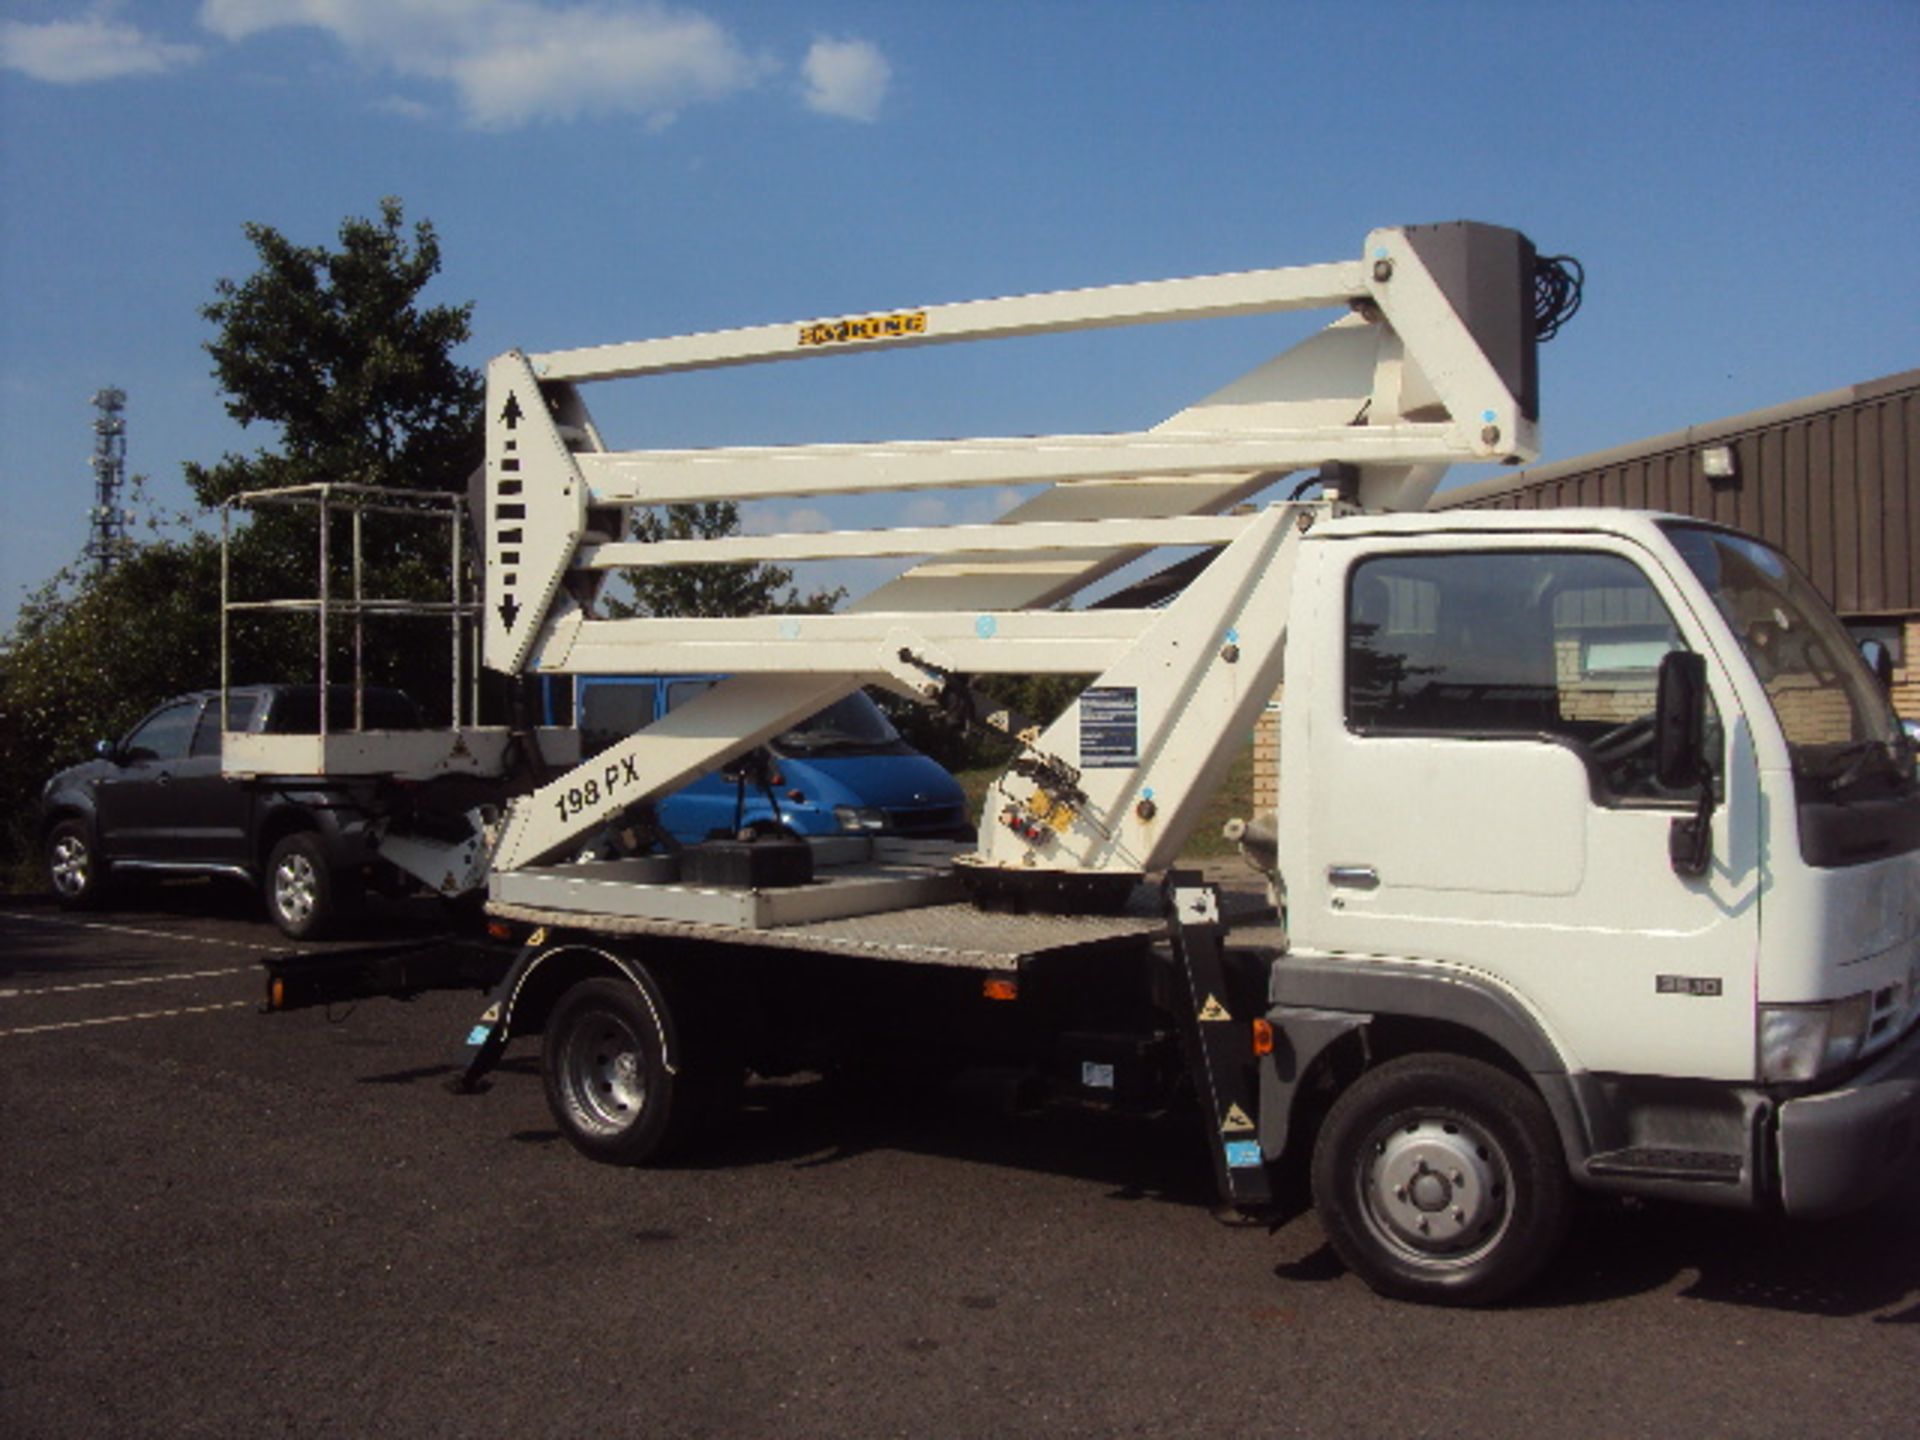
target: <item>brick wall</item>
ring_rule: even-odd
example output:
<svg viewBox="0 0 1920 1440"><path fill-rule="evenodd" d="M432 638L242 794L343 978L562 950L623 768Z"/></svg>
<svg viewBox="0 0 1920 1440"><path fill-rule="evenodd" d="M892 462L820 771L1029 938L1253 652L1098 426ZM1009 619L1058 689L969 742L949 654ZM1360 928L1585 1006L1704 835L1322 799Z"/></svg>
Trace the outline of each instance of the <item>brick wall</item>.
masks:
<svg viewBox="0 0 1920 1440"><path fill-rule="evenodd" d="M1904 625L1902 651L1905 664L1895 669L1893 695L1896 710L1905 718L1920 721L1920 615L1907 617Z"/></svg>
<svg viewBox="0 0 1920 1440"><path fill-rule="evenodd" d="M1274 701L1267 706L1257 720L1254 733L1254 746L1252 814L1249 818L1268 817L1274 813L1278 802L1279 713L1278 704L1280 692L1276 692Z"/></svg>

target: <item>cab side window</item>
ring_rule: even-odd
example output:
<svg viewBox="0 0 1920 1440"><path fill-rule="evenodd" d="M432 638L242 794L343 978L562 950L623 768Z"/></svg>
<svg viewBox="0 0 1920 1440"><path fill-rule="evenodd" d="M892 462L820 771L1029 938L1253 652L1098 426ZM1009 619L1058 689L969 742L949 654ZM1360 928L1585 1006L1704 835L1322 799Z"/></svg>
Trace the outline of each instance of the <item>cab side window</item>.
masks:
<svg viewBox="0 0 1920 1440"><path fill-rule="evenodd" d="M676 680L668 683L666 689L666 704L669 712L712 688L717 682L711 679L695 679L693 680Z"/></svg>
<svg viewBox="0 0 1920 1440"><path fill-rule="evenodd" d="M186 758L200 708L200 702L196 700L169 706L150 717L128 736L124 746L125 758L130 761L175 761Z"/></svg>
<svg viewBox="0 0 1920 1440"><path fill-rule="evenodd" d="M1354 565L1348 583L1346 710L1350 729L1368 735L1420 734L1466 738L1541 737L1572 745L1586 758L1600 800L1672 800L1653 777L1653 709L1660 657L1684 644L1664 603L1640 570L1621 556L1567 551L1490 551L1376 557Z"/></svg>
<svg viewBox="0 0 1920 1440"><path fill-rule="evenodd" d="M217 756L221 753L221 724L219 718L219 704L217 700L209 700L202 710L193 734L190 753L192 757ZM225 728L230 731L243 731L248 728L257 697L241 693L229 695Z"/></svg>

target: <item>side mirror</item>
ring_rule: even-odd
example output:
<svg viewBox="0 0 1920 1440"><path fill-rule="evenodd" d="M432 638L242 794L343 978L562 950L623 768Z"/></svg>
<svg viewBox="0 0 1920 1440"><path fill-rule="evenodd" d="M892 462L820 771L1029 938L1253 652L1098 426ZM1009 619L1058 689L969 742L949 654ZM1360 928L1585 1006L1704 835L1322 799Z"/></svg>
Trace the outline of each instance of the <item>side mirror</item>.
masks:
<svg viewBox="0 0 1920 1440"><path fill-rule="evenodd" d="M1669 831L1669 861L1675 874L1692 880L1707 874L1711 857L1711 817L1714 804L1714 789L1705 751L1706 669L1704 657L1694 652L1672 651L1663 656L1659 671L1655 708L1655 764L1658 781L1669 790L1698 786L1698 799L1693 816L1673 819Z"/></svg>
<svg viewBox="0 0 1920 1440"><path fill-rule="evenodd" d="M1659 667L1655 708L1655 763L1657 778L1664 788L1677 789L1700 783L1705 772L1704 734L1707 684L1705 658L1696 652L1674 650L1664 656Z"/></svg>
<svg viewBox="0 0 1920 1440"><path fill-rule="evenodd" d="M121 760L116 743L105 738L96 742L94 752L97 758L109 761L118 764Z"/></svg>
<svg viewBox="0 0 1920 1440"><path fill-rule="evenodd" d="M1893 684L1894 668L1891 650L1882 640L1870 638L1861 642L1859 647L1861 655L1883 691L1890 692Z"/></svg>

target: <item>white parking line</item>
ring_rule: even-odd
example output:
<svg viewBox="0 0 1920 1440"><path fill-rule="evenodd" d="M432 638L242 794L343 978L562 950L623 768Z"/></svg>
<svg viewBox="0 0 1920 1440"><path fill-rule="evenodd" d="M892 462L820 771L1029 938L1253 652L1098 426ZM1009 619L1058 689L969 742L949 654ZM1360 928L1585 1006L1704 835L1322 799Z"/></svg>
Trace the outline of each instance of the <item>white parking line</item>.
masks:
<svg viewBox="0 0 1920 1440"><path fill-rule="evenodd" d="M5 1029L0 1029L0 1038L5 1038L105 1025L204 1013L233 1008L257 1006L257 1001L243 1000L216 1004L136 1013Z"/></svg>
<svg viewBox="0 0 1920 1440"><path fill-rule="evenodd" d="M93 929L148 938L155 938L178 941L191 941L198 944L261 951L267 948L254 941L242 941L168 932L106 922L78 920L63 916L52 916L21 912L0 911L0 919L28 921L73 928Z"/></svg>
<svg viewBox="0 0 1920 1440"><path fill-rule="evenodd" d="M59 985L0 989L0 1000L89 991L122 987L228 976L244 976L258 978L264 973L255 965L130 978Z"/></svg>

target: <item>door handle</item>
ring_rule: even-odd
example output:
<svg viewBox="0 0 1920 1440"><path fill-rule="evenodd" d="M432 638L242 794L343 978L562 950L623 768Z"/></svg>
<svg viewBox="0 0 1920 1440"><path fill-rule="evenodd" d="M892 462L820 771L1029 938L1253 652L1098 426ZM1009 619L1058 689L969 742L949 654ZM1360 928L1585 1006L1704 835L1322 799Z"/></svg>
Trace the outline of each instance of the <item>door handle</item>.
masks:
<svg viewBox="0 0 1920 1440"><path fill-rule="evenodd" d="M1328 867L1327 880L1332 886L1366 890L1376 889L1380 883L1377 871L1372 866L1354 865L1338 865Z"/></svg>

